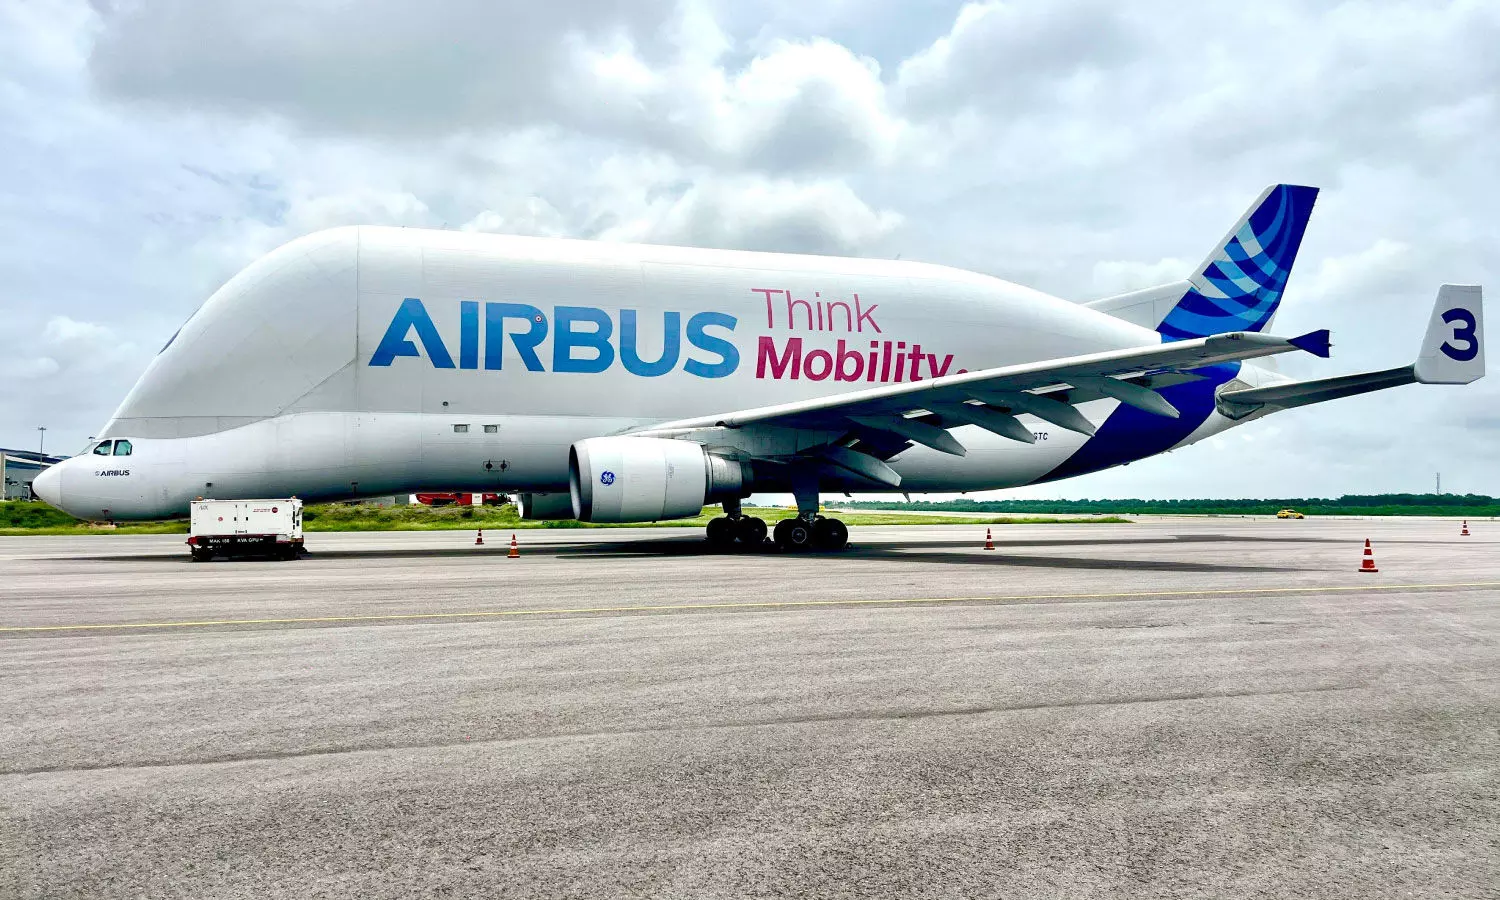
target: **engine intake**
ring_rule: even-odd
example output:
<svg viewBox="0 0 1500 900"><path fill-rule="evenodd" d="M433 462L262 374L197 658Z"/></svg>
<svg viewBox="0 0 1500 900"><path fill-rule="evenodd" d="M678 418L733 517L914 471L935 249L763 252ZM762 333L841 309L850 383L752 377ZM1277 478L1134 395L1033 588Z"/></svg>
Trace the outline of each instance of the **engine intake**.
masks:
<svg viewBox="0 0 1500 900"><path fill-rule="evenodd" d="M712 455L703 446L688 441L629 436L585 439L572 444L569 457L570 487L573 515L581 521L607 523L645 522L697 516L705 504L748 495L751 476L749 463Z"/></svg>

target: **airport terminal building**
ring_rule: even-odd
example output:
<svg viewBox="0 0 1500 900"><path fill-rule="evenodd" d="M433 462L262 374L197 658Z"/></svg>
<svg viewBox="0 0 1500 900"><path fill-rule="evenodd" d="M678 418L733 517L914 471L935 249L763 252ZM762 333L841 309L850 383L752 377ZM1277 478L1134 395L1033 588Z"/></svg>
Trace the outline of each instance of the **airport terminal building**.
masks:
<svg viewBox="0 0 1500 900"><path fill-rule="evenodd" d="M0 448L0 483L3 483L3 500L35 500L31 487L33 481L38 474L50 466L68 457L47 455L32 451L15 450Z"/></svg>

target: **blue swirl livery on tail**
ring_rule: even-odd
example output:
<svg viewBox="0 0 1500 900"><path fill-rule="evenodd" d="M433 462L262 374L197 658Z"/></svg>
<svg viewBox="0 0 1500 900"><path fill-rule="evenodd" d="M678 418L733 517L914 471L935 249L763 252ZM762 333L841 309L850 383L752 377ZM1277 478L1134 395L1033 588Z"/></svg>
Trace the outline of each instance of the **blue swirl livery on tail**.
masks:
<svg viewBox="0 0 1500 900"><path fill-rule="evenodd" d="M1260 331L1268 326L1276 312L1318 194L1318 188L1281 184L1266 189L1189 281L1190 286L1156 328L1166 341L1181 340L1237 331Z"/></svg>

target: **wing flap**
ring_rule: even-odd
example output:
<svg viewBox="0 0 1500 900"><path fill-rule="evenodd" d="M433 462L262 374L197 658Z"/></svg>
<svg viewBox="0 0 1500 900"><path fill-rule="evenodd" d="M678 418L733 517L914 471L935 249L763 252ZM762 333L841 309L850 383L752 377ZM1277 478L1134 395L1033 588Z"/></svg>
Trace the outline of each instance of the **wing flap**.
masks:
<svg viewBox="0 0 1500 900"><path fill-rule="evenodd" d="M1059 427L1089 436L1096 434L1096 426L1069 404L1023 391L1005 392L972 390L966 391L970 396L991 406L1007 408L1013 412L1027 413Z"/></svg>

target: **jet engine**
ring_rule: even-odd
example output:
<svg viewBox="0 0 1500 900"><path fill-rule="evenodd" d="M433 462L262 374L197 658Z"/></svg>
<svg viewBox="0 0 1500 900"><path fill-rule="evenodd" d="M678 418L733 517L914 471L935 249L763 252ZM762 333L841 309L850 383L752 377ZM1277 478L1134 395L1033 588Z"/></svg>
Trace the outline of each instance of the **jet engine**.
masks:
<svg viewBox="0 0 1500 900"><path fill-rule="evenodd" d="M518 493L513 499L521 520L567 520L575 518L570 493Z"/></svg>
<svg viewBox="0 0 1500 900"><path fill-rule="evenodd" d="M573 515L581 521L609 523L643 522L696 516L705 504L748 495L751 476L749 463L713 455L699 444L679 440L628 436L584 439L571 445L569 458L570 486Z"/></svg>

